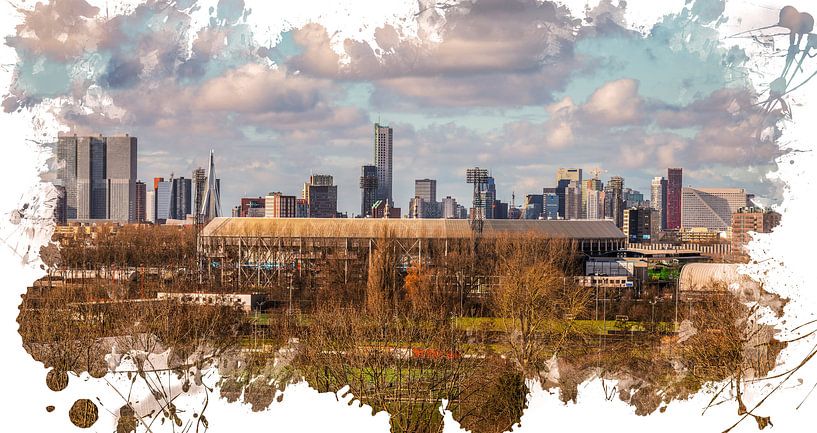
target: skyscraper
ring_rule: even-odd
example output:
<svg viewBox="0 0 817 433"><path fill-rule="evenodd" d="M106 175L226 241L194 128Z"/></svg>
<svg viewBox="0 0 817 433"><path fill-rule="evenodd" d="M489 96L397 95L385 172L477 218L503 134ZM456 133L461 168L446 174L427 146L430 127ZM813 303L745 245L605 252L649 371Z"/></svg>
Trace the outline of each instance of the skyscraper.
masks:
<svg viewBox="0 0 817 433"><path fill-rule="evenodd" d="M580 204L583 201L581 197L582 173L582 169L572 168L558 168L556 176L556 190L559 200L559 217L566 219L578 219L581 215L581 206L574 203L571 205L566 204L566 189L573 183L572 200L578 199ZM569 218L566 212L568 206L570 206L572 211L575 215L575 218Z"/></svg>
<svg viewBox="0 0 817 433"><path fill-rule="evenodd" d="M63 164L59 173L60 182L66 189L66 214L69 219L107 219L122 222L135 221L136 167L137 138L126 135L121 137L59 135L57 154Z"/></svg>
<svg viewBox="0 0 817 433"><path fill-rule="evenodd" d="M525 200L523 207L523 215L524 219L539 219L543 212L544 207L543 200L543 195L537 194L527 194ZM558 206L558 200L557 203Z"/></svg>
<svg viewBox="0 0 817 433"><path fill-rule="evenodd" d="M623 228L623 222L624 200L623 194L624 186L624 178L619 176L612 176L608 184L608 185L611 196L609 201L610 207L609 206L610 214L618 228Z"/></svg>
<svg viewBox="0 0 817 433"><path fill-rule="evenodd" d="M360 187L361 191L361 206L360 215L363 217L371 216L371 210L372 206L376 200L377 188L378 182L377 167L373 165L363 165L361 168Z"/></svg>
<svg viewBox="0 0 817 433"><path fill-rule="evenodd" d="M164 224L169 219L173 219L175 212L173 208L175 204L173 198L173 184L172 180L165 181L163 178L158 178L154 179L156 186L156 224ZM155 181L159 179L158 182Z"/></svg>
<svg viewBox="0 0 817 433"><path fill-rule="evenodd" d="M437 218L441 217L441 210L439 204L436 200L436 179L415 179L415 190L414 197L409 201L409 218Z"/></svg>
<svg viewBox="0 0 817 433"><path fill-rule="evenodd" d="M455 199L447 195L442 201L442 217L448 219L455 219L459 218L458 205Z"/></svg>
<svg viewBox="0 0 817 433"><path fill-rule="evenodd" d="M393 129L387 126L383 126L378 123L374 123L374 139L373 162L377 169L378 181L376 199L381 200L386 200L391 207L394 204L392 192L393 164Z"/></svg>
<svg viewBox="0 0 817 433"><path fill-rule="evenodd" d="M145 222L146 218L147 197L145 192L147 192L145 183L137 180L135 191L135 221L140 223Z"/></svg>
<svg viewBox="0 0 817 433"><path fill-rule="evenodd" d="M333 185L333 177L330 175L311 175L309 182L305 183L303 189L303 197L308 204L308 217L313 218L333 218L337 216L337 186Z"/></svg>
<svg viewBox="0 0 817 433"><path fill-rule="evenodd" d="M624 224L622 229L624 233L628 238L628 242L633 243L651 242L652 240L657 239L658 228L657 227L657 210L649 208L630 208L624 210L623 216L624 220Z"/></svg>
<svg viewBox="0 0 817 433"><path fill-rule="evenodd" d="M145 222L156 223L156 214L155 210L156 200L156 193L155 189L147 188L146 184L145 203Z"/></svg>
<svg viewBox="0 0 817 433"><path fill-rule="evenodd" d="M658 212L657 219L657 225L660 230L665 230L667 226L666 224L667 206L667 180L662 177L656 177L652 179L651 188L651 207Z"/></svg>
<svg viewBox="0 0 817 433"><path fill-rule="evenodd" d="M192 191L192 180L181 177L173 179L173 218L181 220L185 219L189 215L193 214L192 207L192 199L191 195Z"/></svg>
<svg viewBox="0 0 817 433"><path fill-rule="evenodd" d="M668 168L666 196L666 216L665 218L667 230L676 230L680 228L682 224L682 186L683 182L682 173L682 168Z"/></svg>
<svg viewBox="0 0 817 433"><path fill-rule="evenodd" d="M598 218L598 204L595 204L592 213L588 208L588 201L592 191L600 192L603 191L603 183L600 179L593 177L595 178L584 180L582 183L582 218L587 219L594 219Z"/></svg>
<svg viewBox="0 0 817 433"><path fill-rule="evenodd" d="M604 192L599 190L591 189L586 191L582 198L586 200L585 207L585 219L604 219Z"/></svg>

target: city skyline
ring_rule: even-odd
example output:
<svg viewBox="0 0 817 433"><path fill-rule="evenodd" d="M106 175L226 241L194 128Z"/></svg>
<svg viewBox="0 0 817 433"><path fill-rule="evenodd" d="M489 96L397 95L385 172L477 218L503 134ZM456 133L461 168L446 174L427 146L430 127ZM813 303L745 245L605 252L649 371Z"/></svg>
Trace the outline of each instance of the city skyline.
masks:
<svg viewBox="0 0 817 433"><path fill-rule="evenodd" d="M435 178L440 192L466 198L469 187L460 184L460 173L469 166L490 167L496 174L498 197L508 202L512 191L522 195L538 191L559 167L604 168L643 193L664 167L685 167L686 184L725 187L740 185L776 201L779 188L765 178L779 152L774 124L782 114L774 112L767 118L754 103L758 93L746 79L747 60L722 46L660 36L689 31L689 24L704 32L714 19L704 13L691 24L687 15L669 15L646 34L626 28L625 5L599 5L586 11L591 20L578 21L568 9L530 0L515 2L511 8L500 0L483 0L443 11L423 10L412 37L401 37L398 23L380 24L368 43L346 37L321 24L298 24L271 38L260 38L238 12L212 11L213 24L199 29L175 6L125 14L114 21L72 29L97 42L104 59L91 80L79 81L67 72L82 67L86 60L68 44L28 38L54 15L74 23L76 11L62 11L47 5L31 14L21 28L22 36L10 42L20 53L24 74L39 60L26 54L43 50L52 54L41 68L65 74L65 89L40 95L30 87L11 88L3 107L11 111L63 93L84 94L95 83L88 109L70 103L57 109L54 116L73 133L86 134L128 132L140 138L138 179L179 172L187 173L204 164L203 154L213 148L219 156L220 176L241 181L224 183L223 203L236 203L244 196L265 194L277 186L290 195L310 173L334 173L340 212L359 212L359 166L372 162L372 125L377 122L393 128L393 204L405 207L413 192L412 179ZM157 23L145 32L129 33L118 29L148 19ZM187 44L183 29L196 33L199 43Z"/></svg>

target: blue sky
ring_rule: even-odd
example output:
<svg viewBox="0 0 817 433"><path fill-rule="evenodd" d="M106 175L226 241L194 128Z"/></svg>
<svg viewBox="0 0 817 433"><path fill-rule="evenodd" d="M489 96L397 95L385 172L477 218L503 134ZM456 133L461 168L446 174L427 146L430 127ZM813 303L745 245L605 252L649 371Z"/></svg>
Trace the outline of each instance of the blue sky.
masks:
<svg viewBox="0 0 817 433"><path fill-rule="evenodd" d="M651 177L665 174L668 166L684 166L687 185L744 187L763 196L774 191L763 176L779 151L774 141L776 114L766 118L754 104L755 93L746 80L745 53L718 39L717 26L724 23L722 0L696 0L642 32L629 30L623 21L625 2L606 0L579 16L556 4L531 0L479 0L443 10L430 9L418 18L420 29L432 21L442 40L431 40L422 31L410 38L387 24L375 30L375 43L342 40L344 62L333 46L334 40L319 22L289 29L274 42L259 42L246 18L252 13L241 0L222 0L209 12L209 24L196 29L190 17L198 2L179 2L170 8L151 1L113 17L81 0L61 0L26 11L17 35L6 40L20 55L15 84L3 98L6 111L36 106L57 96L64 99L56 113L67 127L79 133L128 134L139 136L139 178L188 175L197 166L205 166L209 150L214 148L224 192L222 200L225 213L244 196L258 196L274 190L297 195L310 173L331 173L339 187L339 210L357 213L359 166L371 162L372 122L379 120L395 128L395 197L398 206L406 207L416 178L438 178L438 196L451 195L470 205L468 185L463 181L465 167L478 165L492 169L503 202L553 185L556 168L564 167L603 168L603 181L614 175L625 176L625 185L647 193Z"/></svg>

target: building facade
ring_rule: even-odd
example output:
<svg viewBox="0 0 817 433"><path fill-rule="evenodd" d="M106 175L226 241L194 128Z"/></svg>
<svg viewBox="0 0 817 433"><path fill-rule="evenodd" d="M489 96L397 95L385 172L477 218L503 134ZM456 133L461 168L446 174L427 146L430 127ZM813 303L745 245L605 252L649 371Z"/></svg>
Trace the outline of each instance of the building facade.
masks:
<svg viewBox="0 0 817 433"><path fill-rule="evenodd" d="M392 192L393 166L393 129L375 122L374 127L374 139L373 162L377 169L377 176L378 178L376 200L387 200L392 207L394 202Z"/></svg>
<svg viewBox="0 0 817 433"><path fill-rule="evenodd" d="M667 211L667 180L662 177L654 177L651 183L651 191L650 206L658 212L659 227L661 231L667 229L666 219Z"/></svg>
<svg viewBox="0 0 817 433"><path fill-rule="evenodd" d="M59 182L66 190L66 215L68 219L102 219L125 223L136 221L135 201L136 197L137 145L137 138L128 136L93 136L59 135L57 146L57 155L62 164L58 172Z"/></svg>
<svg viewBox="0 0 817 433"><path fill-rule="evenodd" d="M173 219L177 219L182 220L186 219L187 215L191 215L194 213L192 209L192 196L193 188L192 180L182 177L173 179Z"/></svg>
<svg viewBox="0 0 817 433"><path fill-rule="evenodd" d="M682 188L682 215L681 228L690 228L701 227L716 231L726 231L731 225L732 215L742 208L747 206L747 195L745 190L741 188Z"/></svg>
<svg viewBox="0 0 817 433"><path fill-rule="evenodd" d="M607 185L607 190L605 196L606 205L605 214L613 219L617 227L623 228L624 222L624 199L623 195L624 189L624 178L620 176L612 176Z"/></svg>
<svg viewBox="0 0 817 433"><path fill-rule="evenodd" d="M667 230L678 230L682 225L682 195L683 181L682 168L668 168L666 195L666 214L665 221Z"/></svg>
<svg viewBox="0 0 817 433"><path fill-rule="evenodd" d="M780 224L781 216L779 213L754 207L745 207L732 214L731 239L733 252L740 252L751 240L751 232L760 233L770 233L774 228Z"/></svg>
<svg viewBox="0 0 817 433"><path fill-rule="evenodd" d="M238 215L240 217L264 217L265 213L266 199L263 197L245 197L241 199Z"/></svg>
<svg viewBox="0 0 817 433"><path fill-rule="evenodd" d="M135 222L142 223L146 221L147 217L147 189L145 183L137 180L135 191Z"/></svg>
<svg viewBox="0 0 817 433"><path fill-rule="evenodd" d="M656 210L649 208L640 208L634 207L623 210L624 226L623 231L627 238L629 243L648 243L658 239L658 231L657 224L658 218Z"/></svg>
<svg viewBox="0 0 817 433"><path fill-rule="evenodd" d="M333 177L330 175L311 175L309 182L305 183L303 189L303 197L308 204L308 217L313 218L335 218L337 215L337 187L333 183Z"/></svg>
<svg viewBox="0 0 817 433"><path fill-rule="evenodd" d="M296 218L296 204L297 200L295 196L284 195L280 192L274 192L267 195L265 199L265 212L264 216L267 218Z"/></svg>
<svg viewBox="0 0 817 433"><path fill-rule="evenodd" d="M361 191L361 203L360 216L364 217L371 216L371 210L372 206L376 200L378 182L377 167L373 165L363 165L361 168L360 187Z"/></svg>

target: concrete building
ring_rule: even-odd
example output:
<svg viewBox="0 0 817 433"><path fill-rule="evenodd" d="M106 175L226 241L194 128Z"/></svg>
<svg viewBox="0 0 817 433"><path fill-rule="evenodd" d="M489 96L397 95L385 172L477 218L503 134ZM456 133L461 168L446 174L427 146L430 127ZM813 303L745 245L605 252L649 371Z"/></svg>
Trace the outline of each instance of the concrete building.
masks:
<svg viewBox="0 0 817 433"><path fill-rule="evenodd" d="M94 136L60 135L57 144L57 154L62 164L58 174L60 184L66 188L66 214L68 219L77 219L86 220L101 219L125 223L135 221L136 176L137 166L136 156L137 148L137 138L126 135L118 137Z"/></svg>
<svg viewBox="0 0 817 433"><path fill-rule="evenodd" d="M586 219L604 219L604 192L600 190L587 190L583 196L583 200L585 200L585 215Z"/></svg>
<svg viewBox="0 0 817 433"><path fill-rule="evenodd" d="M776 212L753 207L744 207L732 214L731 236L732 248L732 252L740 252L751 240L751 233L769 233L780 224L781 219L781 215Z"/></svg>
<svg viewBox="0 0 817 433"><path fill-rule="evenodd" d="M148 188L148 185L146 185L145 202L145 222L154 223L156 222L156 190L152 188Z"/></svg>
<svg viewBox="0 0 817 433"><path fill-rule="evenodd" d="M284 195L280 192L274 192L267 195L265 199L265 212L264 216L267 218L296 218L296 197L292 196Z"/></svg>
<svg viewBox="0 0 817 433"><path fill-rule="evenodd" d="M658 215L656 210L649 208L634 208L625 209L623 217L624 223L623 231L627 238L629 243L648 243L658 239Z"/></svg>
<svg viewBox="0 0 817 433"><path fill-rule="evenodd" d="M335 218L337 215L337 186L333 185L333 177L330 175L311 175L309 182L305 183L303 189L303 197L308 204L308 216L311 218Z"/></svg>
<svg viewBox="0 0 817 433"><path fill-rule="evenodd" d="M393 129L375 122L374 127L374 137L373 162L377 169L377 176L378 178L376 199L381 200L387 200L392 207L394 202L392 192L393 168Z"/></svg>
<svg viewBox="0 0 817 433"><path fill-rule="evenodd" d="M360 215L363 217L371 216L371 208L377 198L377 190L378 182L377 167L373 165L363 165L361 168L360 187L361 191L361 204Z"/></svg>
<svg viewBox="0 0 817 433"><path fill-rule="evenodd" d="M307 200L303 198L296 199L296 218L307 218L309 214L309 206Z"/></svg>
<svg viewBox="0 0 817 433"><path fill-rule="evenodd" d="M666 214L665 221L667 230L678 230L682 225L682 193L683 183L682 168L668 168L666 195Z"/></svg>
<svg viewBox="0 0 817 433"><path fill-rule="evenodd" d="M682 188L682 213L681 228L705 227L710 230L725 231L731 226L731 216L740 209L747 206L747 195L745 190L741 188Z"/></svg>
<svg viewBox="0 0 817 433"><path fill-rule="evenodd" d="M436 179L415 179L415 197L418 197L427 202L436 202Z"/></svg>
<svg viewBox="0 0 817 433"><path fill-rule="evenodd" d="M666 230L667 226L666 222L667 208L667 180L662 177L654 177L651 183L651 189L650 204L652 208L658 211L658 219L660 223L660 230Z"/></svg>
<svg viewBox="0 0 817 433"><path fill-rule="evenodd" d="M564 195L564 210L563 215L564 219L572 220L581 219L583 215L582 208L583 195L579 184L574 181L570 181L564 189L563 193Z"/></svg>
<svg viewBox="0 0 817 433"><path fill-rule="evenodd" d="M237 216L242 217L265 217L266 207L266 199L263 197L245 197L241 198L239 210Z"/></svg>
<svg viewBox="0 0 817 433"><path fill-rule="evenodd" d="M447 195L442 201L442 218L449 219L456 219L460 218L458 210L458 205L455 199Z"/></svg>
<svg viewBox="0 0 817 433"><path fill-rule="evenodd" d="M524 206L523 204L524 219L533 220L539 219L539 218L543 213L544 206L543 203L543 195L537 194L528 194L525 199ZM558 199L557 201L557 207L558 205Z"/></svg>
<svg viewBox="0 0 817 433"><path fill-rule="evenodd" d="M592 178L583 181L581 185L582 187L582 212L581 219L597 219L598 212L597 209L598 205L594 206L594 212L589 214L588 202L589 198L588 197L594 191L599 192L603 192L603 183L600 179Z"/></svg>

